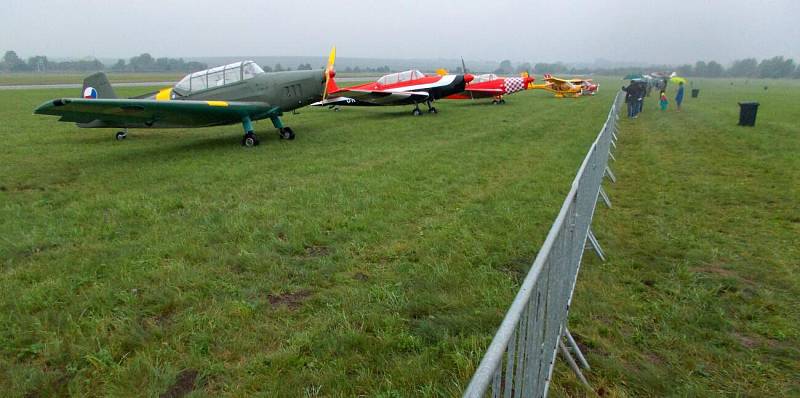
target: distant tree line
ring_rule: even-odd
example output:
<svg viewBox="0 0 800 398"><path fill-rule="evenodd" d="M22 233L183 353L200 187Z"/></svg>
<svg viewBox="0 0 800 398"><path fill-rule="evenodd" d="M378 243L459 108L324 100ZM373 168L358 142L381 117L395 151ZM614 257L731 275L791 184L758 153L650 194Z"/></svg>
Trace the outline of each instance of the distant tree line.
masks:
<svg viewBox="0 0 800 398"><path fill-rule="evenodd" d="M178 72L185 73L203 70L208 68L207 64L193 61L187 62L180 58L169 58L165 57L159 58L154 58L148 53L144 53L140 55L132 57L127 63L124 59L119 59L111 68L112 71L119 72Z"/></svg>
<svg viewBox="0 0 800 398"><path fill-rule="evenodd" d="M574 67L560 62L531 64L527 62L514 66L510 60L503 60L493 72L497 74L508 75L526 72L542 75L546 73L561 74L583 74L624 75L649 71L676 71L680 76L695 77L795 78L800 78L800 69L791 58L778 56L759 61L753 57L734 61L728 68L715 61L697 61L694 65L688 64L676 66L672 65L653 65L646 67L590 68ZM209 67L204 63L191 61L187 62L180 58L153 58L148 52L126 60L120 59L110 67L95 59L56 62L40 55L30 57L26 60L19 57L15 51L6 51L0 63L0 72L88 72L106 70L117 72L172 72L187 73L205 69ZM349 73L388 73L392 72L389 66L371 67L348 66L342 71ZM262 65L262 69L267 72L291 71L292 67L284 67L278 63L273 66ZM297 65L296 70L313 70L311 63ZM460 65L452 69L457 73L464 73Z"/></svg>
<svg viewBox="0 0 800 398"><path fill-rule="evenodd" d="M0 71L5 72L90 72L106 70L117 72L177 72L186 73L206 69L208 65L198 62L187 62L180 58L153 58L150 54L146 53L131 58L127 62L123 59L119 59L116 64L109 68L98 60L94 59L74 61L62 61L58 62L49 60L46 56L33 56L25 60L19 57L15 51L6 51L0 63Z"/></svg>
<svg viewBox="0 0 800 398"><path fill-rule="evenodd" d="M15 51L6 51L0 63L0 71L7 72L36 72L59 71L77 72L96 71L104 69L104 65L100 61L92 59L92 60L67 61L57 62L49 61L46 56L35 56L31 57L26 61L19 57Z"/></svg>
<svg viewBox="0 0 800 398"><path fill-rule="evenodd" d="M679 76L696 77L735 77L758 78L800 78L800 69L791 58L787 59L781 56L777 56L759 61L753 57L734 61L728 68L715 61L697 61L694 65L688 64L676 66L672 65L658 65L643 67L595 68L579 68L571 67L562 63L536 63L532 69L534 73L541 74L547 73L582 74L595 73L605 75L623 75L641 73L645 71L675 71ZM504 60L497 72L507 74L514 70L509 63L504 68ZM515 71L520 72L519 66Z"/></svg>
<svg viewBox="0 0 800 398"><path fill-rule="evenodd" d="M786 59L782 56L777 56L769 59L764 59L759 62L754 58L748 58L734 61L730 67L726 68L714 61L705 62L701 61L696 62L695 65L681 65L676 68L676 72L680 75L702 77L737 77L760 78L800 78L800 69L795 64L794 60L790 58Z"/></svg>

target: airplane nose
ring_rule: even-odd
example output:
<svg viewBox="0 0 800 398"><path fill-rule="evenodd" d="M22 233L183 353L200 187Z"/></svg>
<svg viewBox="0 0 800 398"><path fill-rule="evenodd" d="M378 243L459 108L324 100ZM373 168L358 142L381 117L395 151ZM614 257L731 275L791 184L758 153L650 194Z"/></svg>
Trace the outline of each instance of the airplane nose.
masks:
<svg viewBox="0 0 800 398"><path fill-rule="evenodd" d="M465 82L467 83L471 82L474 78L475 77L471 74L465 74L464 77Z"/></svg>

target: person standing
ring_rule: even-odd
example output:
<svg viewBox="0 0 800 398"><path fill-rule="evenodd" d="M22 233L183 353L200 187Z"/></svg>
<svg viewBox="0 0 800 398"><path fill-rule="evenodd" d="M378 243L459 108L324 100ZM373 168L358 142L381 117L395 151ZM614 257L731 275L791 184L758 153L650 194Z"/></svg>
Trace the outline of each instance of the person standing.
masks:
<svg viewBox="0 0 800 398"><path fill-rule="evenodd" d="M677 92L675 99L677 111L680 112L681 110L681 104L683 100L684 96L684 83L681 81L679 84Z"/></svg>
<svg viewBox="0 0 800 398"><path fill-rule="evenodd" d="M661 91L660 96L660 102L659 100L660 108L663 112L664 111L667 109L668 105L668 100L665 92L663 91Z"/></svg>
<svg viewBox="0 0 800 398"><path fill-rule="evenodd" d="M648 89L647 87L648 85L646 81L643 81L638 83L639 89L639 93L637 110L636 114L643 112L644 98L644 97L648 95Z"/></svg>
<svg viewBox="0 0 800 398"><path fill-rule="evenodd" d="M633 84L629 84L628 86L622 86L622 90L626 93L625 100L627 107L627 114L629 119L633 118L634 114L635 106L635 101L633 97Z"/></svg>

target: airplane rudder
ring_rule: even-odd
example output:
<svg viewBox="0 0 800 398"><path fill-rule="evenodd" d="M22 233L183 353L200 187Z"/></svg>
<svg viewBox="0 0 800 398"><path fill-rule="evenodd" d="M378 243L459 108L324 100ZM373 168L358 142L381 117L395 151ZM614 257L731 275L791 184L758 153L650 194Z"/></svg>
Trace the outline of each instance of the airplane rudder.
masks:
<svg viewBox="0 0 800 398"><path fill-rule="evenodd" d="M98 72L89 76L84 79L82 92L81 96L82 98L93 99L101 98L106 99L113 99L117 97L105 73L103 72Z"/></svg>

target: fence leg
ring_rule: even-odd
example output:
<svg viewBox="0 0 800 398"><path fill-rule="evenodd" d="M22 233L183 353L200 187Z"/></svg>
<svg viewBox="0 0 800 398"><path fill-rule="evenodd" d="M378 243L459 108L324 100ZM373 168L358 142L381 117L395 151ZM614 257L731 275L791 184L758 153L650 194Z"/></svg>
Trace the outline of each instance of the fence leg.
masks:
<svg viewBox="0 0 800 398"><path fill-rule="evenodd" d="M617 180L614 174L608 166L606 166L604 173L605 176L608 176L612 183L616 183Z"/></svg>
<svg viewBox="0 0 800 398"><path fill-rule="evenodd" d="M612 161L616 161L616 159L611 151L609 151L609 156Z"/></svg>
<svg viewBox="0 0 800 398"><path fill-rule="evenodd" d="M579 347L575 341L573 337L567 328L565 328L564 334L567 339L568 344L570 348L577 358L582 367L587 370L591 370L590 366L584 356Z"/></svg>
<svg viewBox="0 0 800 398"><path fill-rule="evenodd" d="M560 351L562 355L568 363L571 368L578 378L586 387L591 388L591 386L586 379L580 369L577 365L569 352L563 343L563 341L560 337L558 342Z"/></svg>
<svg viewBox="0 0 800 398"><path fill-rule="evenodd" d="M602 186L600 186L599 191L599 196L603 201L608 208L612 208L612 205L609 198L607 194L604 190Z"/></svg>
<svg viewBox="0 0 800 398"><path fill-rule="evenodd" d="M587 246L587 250L589 248L593 249L600 259L604 262L607 260L602 249L591 228L589 228L587 238L589 246Z"/></svg>
<svg viewBox="0 0 800 398"><path fill-rule="evenodd" d="M612 138L615 143L618 140L617 136L613 131L612 134Z"/></svg>

